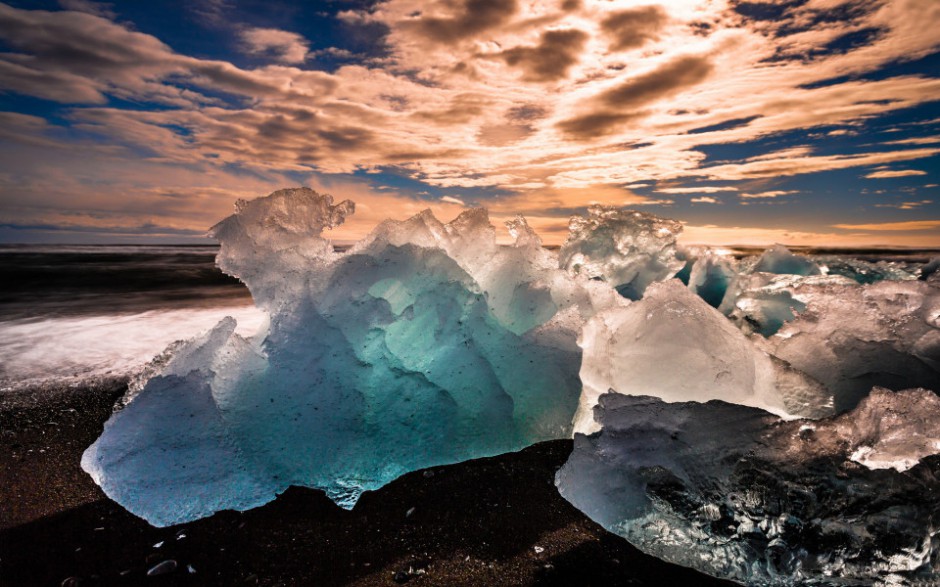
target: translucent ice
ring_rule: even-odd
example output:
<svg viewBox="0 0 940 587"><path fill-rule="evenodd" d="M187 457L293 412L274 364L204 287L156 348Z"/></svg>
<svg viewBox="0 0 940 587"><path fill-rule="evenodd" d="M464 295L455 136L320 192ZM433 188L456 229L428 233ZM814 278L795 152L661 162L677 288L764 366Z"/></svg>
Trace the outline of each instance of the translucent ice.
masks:
<svg viewBox="0 0 940 587"><path fill-rule="evenodd" d="M917 271L905 263L884 261L873 262L829 255L810 258L792 253L781 245L776 245L754 260L743 261L737 275L732 277L718 308L747 333L756 332L769 337L805 309L807 300L814 290L827 286L847 286L876 283L882 281L908 281L918 278Z"/></svg>
<svg viewBox="0 0 940 587"><path fill-rule="evenodd" d="M805 302L805 309L797 318L783 326L777 334L767 339L768 348L772 353L821 382L834 394L836 410L851 409L874 385L891 388L922 387L940 390L940 283L919 281L881 281L868 286L836 284L821 285L803 284L793 289L793 295Z"/></svg>
<svg viewBox="0 0 940 587"><path fill-rule="evenodd" d="M656 398L609 393L601 396L594 414L601 431L589 436L576 434L574 452L555 478L561 494L593 519L645 551L669 561L754 586L817 585L932 585L940 583L940 543L937 539L940 507L940 435L940 401L934 393L920 389L895 393L877 389L852 412L820 421L783 421L761 410L715 401L704 403L666 403Z"/></svg>
<svg viewBox="0 0 940 587"><path fill-rule="evenodd" d="M571 219L569 226L569 236L560 251L559 258L560 266L593 279L602 279L616 288L621 294L630 299L639 299L649 284L671 277L683 268L685 262L676 256L676 239L683 229L681 223L641 212L604 206L591 206L586 217L576 216Z"/></svg>
<svg viewBox="0 0 940 587"><path fill-rule="evenodd" d="M884 280L891 280L900 281L916 279L918 275L908 264L899 262L882 260L875 262L836 256L821 256L817 260L823 272L829 275L840 275L851 279L861 284L869 284Z"/></svg>
<svg viewBox="0 0 940 587"><path fill-rule="evenodd" d="M320 488L339 504L351 508L363 490L374 489L410 470L518 449L541 440L568 436L580 391L577 335L583 320L605 306L628 303L605 284L577 278L562 270L521 218L509 223L516 243L498 247L485 210L471 210L445 225L427 211L403 222L386 221L344 255L336 254L320 232L340 222L355 208L304 188L238 204L236 213L213 228L222 245L219 266L245 281L259 305L270 311L270 326L252 341L236 336L232 319L177 350L135 398L108 422L101 437L84 453L83 464L110 497L157 526L197 519L223 508L243 509L264 503L292 484Z"/></svg>
<svg viewBox="0 0 940 587"><path fill-rule="evenodd" d="M792 287L807 280L829 279L821 276L821 269L814 261L806 257L794 254L779 244L768 249L757 259L743 262L739 273L730 279L720 303L716 305L720 311L737 323L740 328L747 333L757 332L765 336L773 334L787 321L792 319L803 307L802 302L793 298ZM850 281L846 278L832 277L837 280Z"/></svg>
<svg viewBox="0 0 940 587"><path fill-rule="evenodd" d="M656 395L671 402L722 400L763 409L784 417L824 417L857 404L873 385L940 387L940 298L936 279L860 284L846 277L822 274L816 264L778 248L742 263L706 250L676 252L680 223L637 212L598 207L571 222L571 234L558 256L547 250L521 216L507 223L515 242L499 246L485 209L472 209L445 224L426 211L404 221L385 221L343 255L336 253L323 232L342 222L356 207L306 189L291 189L237 205L235 213L212 229L221 244L219 266L244 281L269 319L254 338L241 337L229 318L201 337L177 345L156 360L81 462L109 496L157 526L185 522L225 509L246 509L266 502L292 484L322 489L341 506L352 507L362 492L380 486L408 471L517 449L541 440L599 431L614 389L623 394ZM916 420L936 408L927 398L871 413L857 436L842 431L839 451L855 466L883 467L882 475L924 471L916 462L932 452L934 419ZM785 429L765 412L720 404L729 421L714 421L712 445L719 455L737 449L728 442L756 442L750 431ZM675 414L690 414L687 404L656 408L667 430ZM648 524L669 524L669 516L649 510ZM621 490L601 475L594 491ZM687 268L688 287L668 278ZM731 320L711 306L725 299ZM702 502L709 518L721 512Z"/></svg>
<svg viewBox="0 0 940 587"><path fill-rule="evenodd" d="M821 273L819 266L812 260L804 256L794 254L782 245L776 244L761 255L753 269L754 272L799 275L803 276L816 275Z"/></svg>
<svg viewBox="0 0 940 587"><path fill-rule="evenodd" d="M733 258L728 255L723 255L707 249L702 255L697 258L691 268L688 283L689 289L698 295L712 307L719 307L731 282L737 274L736 264Z"/></svg>
<svg viewBox="0 0 940 587"><path fill-rule="evenodd" d="M857 286L856 282L846 277L817 275L805 276L757 272L755 273L742 273L735 278L718 308L722 312L743 331L747 333L758 333L763 336L769 336L775 333L787 322L792 320L805 309L807 300L815 289L828 285L847 287Z"/></svg>
<svg viewBox="0 0 940 587"><path fill-rule="evenodd" d="M746 405L760 407L781 415L804 415L817 417L831 412L831 397L818 383L791 369L759 349L721 314L676 280L652 284L642 299L625 307L613 308L600 312L585 324L581 338L583 354L580 376L583 388L574 430L581 433L594 431L593 409L599 396L611 389L624 394L657 396L669 402L721 400Z"/></svg>

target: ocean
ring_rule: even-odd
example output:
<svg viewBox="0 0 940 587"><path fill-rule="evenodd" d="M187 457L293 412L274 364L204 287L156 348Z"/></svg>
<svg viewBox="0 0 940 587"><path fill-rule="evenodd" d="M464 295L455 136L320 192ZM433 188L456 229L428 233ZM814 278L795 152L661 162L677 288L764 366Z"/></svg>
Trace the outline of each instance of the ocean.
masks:
<svg viewBox="0 0 940 587"><path fill-rule="evenodd" d="M0 245L0 391L42 383L78 383L94 377L125 376L137 370L174 341L190 338L214 326L222 318L230 314L238 321L240 334L251 335L265 321L265 314L254 307L248 290L237 280L223 274L214 264L218 246L68 246Z"/></svg>

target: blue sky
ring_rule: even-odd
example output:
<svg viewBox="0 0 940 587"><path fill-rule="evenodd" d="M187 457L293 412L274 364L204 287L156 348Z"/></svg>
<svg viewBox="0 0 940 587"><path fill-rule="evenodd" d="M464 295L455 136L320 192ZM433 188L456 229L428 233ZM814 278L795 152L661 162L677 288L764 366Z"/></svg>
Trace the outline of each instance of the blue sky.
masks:
<svg viewBox="0 0 940 587"><path fill-rule="evenodd" d="M568 218L593 204L633 207L684 221L687 243L940 246L940 36L940 3L924 0L801 0L782 3L684 0L662 3L602 0L527 2L502 0L269 2L229 0L100 3L83 0L0 3L0 242L186 242L201 239L205 229L230 212L235 199L261 196L283 186L306 185L358 202L356 219L334 235L337 240L355 240L385 217L402 218L428 207L445 221L469 206L487 206L495 224L522 213L548 243L563 240Z"/></svg>

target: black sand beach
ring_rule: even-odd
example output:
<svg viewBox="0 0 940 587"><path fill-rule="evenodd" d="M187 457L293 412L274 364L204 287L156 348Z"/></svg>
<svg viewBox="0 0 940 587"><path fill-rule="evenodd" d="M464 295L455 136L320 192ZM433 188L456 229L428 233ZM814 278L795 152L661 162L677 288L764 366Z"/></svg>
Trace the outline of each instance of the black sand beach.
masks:
<svg viewBox="0 0 940 587"><path fill-rule="evenodd" d="M163 529L155 528L109 501L78 465L82 452L98 436L115 400L124 392L124 381L114 380L83 388L36 389L0 396L0 492L0 585L397 585L631 585L668 586L731 585L645 555L583 516L556 493L553 475L566 459L572 443L564 440L543 443L516 453L408 474L378 491L365 494L352 512L340 509L318 491L293 487L267 506L243 513L224 512L193 523ZM165 561L175 561L175 570L148 577L147 571Z"/></svg>

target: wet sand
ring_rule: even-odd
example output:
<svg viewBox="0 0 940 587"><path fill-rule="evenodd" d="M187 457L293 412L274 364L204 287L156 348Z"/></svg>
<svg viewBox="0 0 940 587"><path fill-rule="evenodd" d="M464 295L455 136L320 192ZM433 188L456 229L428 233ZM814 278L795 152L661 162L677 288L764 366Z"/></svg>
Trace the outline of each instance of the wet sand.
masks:
<svg viewBox="0 0 940 587"><path fill-rule="evenodd" d="M106 498L79 466L80 454L98 436L125 384L117 380L73 389L51 388L0 395L0 584L5 585L441 585L623 585L672 587L732 585L645 555L583 516L560 496L553 485L554 474L567 458L572 442L564 440L543 443L515 453L411 473L374 492L366 493L352 511L341 510L318 491L293 487L268 505L244 513L222 512L204 520L168 528L156 529ZM154 577L146 572L165 561L174 561L175 568Z"/></svg>

